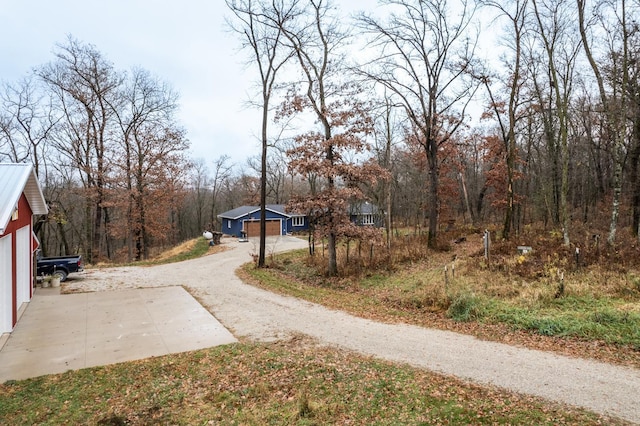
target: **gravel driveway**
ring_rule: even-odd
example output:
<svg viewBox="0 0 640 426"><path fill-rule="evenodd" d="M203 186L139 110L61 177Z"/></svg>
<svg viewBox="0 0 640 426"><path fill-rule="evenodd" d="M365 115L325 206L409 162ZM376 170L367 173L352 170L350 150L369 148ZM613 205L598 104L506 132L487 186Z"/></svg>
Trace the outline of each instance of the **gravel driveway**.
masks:
<svg viewBox="0 0 640 426"><path fill-rule="evenodd" d="M363 319L291 297L280 296L245 284L233 273L237 267L251 260L250 254L256 252L258 245L252 242L243 243L227 238L222 241L230 250L185 262L149 267L126 267L87 271L75 279L70 279L64 284L67 291L101 291L131 287L145 287L183 285L223 324L237 337L261 341L270 341L287 338L293 334L302 333L313 337L322 343L393 361L404 363L479 383L489 384L515 391L586 408L599 413L616 416L640 425L640 404L636 401L640 391L640 370L573 358L486 341L460 334L408 325L386 324ZM281 237L267 243L267 253L305 247L307 242L291 237Z"/></svg>

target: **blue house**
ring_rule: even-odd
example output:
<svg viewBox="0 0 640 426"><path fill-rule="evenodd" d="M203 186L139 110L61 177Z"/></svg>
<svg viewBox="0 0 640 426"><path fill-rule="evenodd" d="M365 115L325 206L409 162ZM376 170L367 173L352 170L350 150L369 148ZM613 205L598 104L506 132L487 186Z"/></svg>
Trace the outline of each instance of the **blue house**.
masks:
<svg viewBox="0 0 640 426"><path fill-rule="evenodd" d="M221 233L239 237L245 232L247 237L257 237L260 233L260 206L242 206L218 215L222 223ZM309 230L309 218L304 215L287 212L285 205L266 205L266 236L273 236L284 235ZM369 203L351 204L349 213L352 221L362 226L383 226L383 217L376 206Z"/></svg>
<svg viewBox="0 0 640 426"><path fill-rule="evenodd" d="M350 205L349 210L350 220L360 226L367 226L384 227L384 215L377 206L368 202L363 202L361 203L355 203Z"/></svg>
<svg viewBox="0 0 640 426"><path fill-rule="evenodd" d="M260 206L242 206L218 215L222 223L221 233L239 237L244 231L247 237L256 237L260 235ZM292 214L285 211L285 205L269 205L265 206L266 236L273 236L284 235L296 232L307 230L309 226L308 219L303 215Z"/></svg>

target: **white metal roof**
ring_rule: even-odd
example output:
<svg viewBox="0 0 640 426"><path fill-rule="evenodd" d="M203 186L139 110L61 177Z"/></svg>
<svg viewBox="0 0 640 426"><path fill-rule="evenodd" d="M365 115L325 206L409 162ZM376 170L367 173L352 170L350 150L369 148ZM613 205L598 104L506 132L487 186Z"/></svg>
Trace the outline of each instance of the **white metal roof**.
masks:
<svg viewBox="0 0 640 426"><path fill-rule="evenodd" d="M31 164L0 163L0 236L4 233L6 228L23 192L34 214L48 214L48 208L40 187L36 174Z"/></svg>

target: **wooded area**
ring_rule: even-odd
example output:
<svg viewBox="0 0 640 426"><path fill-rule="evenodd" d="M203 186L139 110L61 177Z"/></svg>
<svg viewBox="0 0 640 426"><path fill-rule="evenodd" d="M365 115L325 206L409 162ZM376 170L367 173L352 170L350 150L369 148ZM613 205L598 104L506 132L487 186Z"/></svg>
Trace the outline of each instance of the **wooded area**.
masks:
<svg viewBox="0 0 640 426"><path fill-rule="evenodd" d="M567 246L586 237L572 233L576 223L615 244L617 233L624 229L640 240L640 60L639 0L550 0L508 1L382 0L379 7L350 18L342 15L336 4L326 0L227 0L231 26L237 31L245 50L261 84L255 103L262 109L262 152L244 165L233 164L224 153L211 162L188 157L188 136L176 119L177 93L143 69L120 71L92 45L70 38L55 48L55 58L18 82L3 85L0 95L0 161L33 162L52 212L36 226L48 254L82 253L88 262L145 259L156 249L201 234L204 229L219 229L217 214L244 204L288 203L308 213L343 211L344 204L355 199L368 199L386 213L388 230L406 228L428 235L429 246L436 247L440 230L450 226L495 230L498 238L514 238L532 223L560 233ZM351 235L332 218L317 228L320 236L335 240Z"/></svg>

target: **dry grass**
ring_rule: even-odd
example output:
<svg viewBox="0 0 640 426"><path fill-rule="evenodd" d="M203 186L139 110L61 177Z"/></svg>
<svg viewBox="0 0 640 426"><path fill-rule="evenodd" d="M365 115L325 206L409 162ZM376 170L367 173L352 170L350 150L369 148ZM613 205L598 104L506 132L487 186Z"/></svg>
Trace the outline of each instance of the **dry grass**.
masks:
<svg viewBox="0 0 640 426"><path fill-rule="evenodd" d="M151 258L151 260L160 262L179 255L186 252L190 252L195 246L198 239L192 239L184 242L168 250L163 251L157 255Z"/></svg>
<svg viewBox="0 0 640 426"><path fill-rule="evenodd" d="M328 348L317 347L313 341L298 337L290 341L271 344L233 344L209 349L57 374L16 382L0 384L0 423L10 425L36 424L169 425L213 424L236 425L357 425L380 424L450 424L621 425L625 422L532 397L435 374L422 370Z"/></svg>
<svg viewBox="0 0 640 426"><path fill-rule="evenodd" d="M312 258L303 251L276 257L267 272L245 268L244 278L252 274L258 285L368 318L390 322L402 322L463 332L487 339L634 366L640 366L640 255L635 238L621 233L617 247L598 246L582 247L578 264L574 256L575 246L565 248L558 233L533 231L528 235L521 235L517 241L494 241L489 260L484 258L481 233L464 234L454 232L444 235L439 250L427 250L425 236L408 234L394 239L392 253L377 247L373 259L367 250L357 250L357 244L350 244L349 262L346 261L345 246L339 248L340 277L328 277L324 274L327 259L320 248ZM533 246L533 252L522 256L516 249L518 245Z"/></svg>
<svg viewBox="0 0 640 426"><path fill-rule="evenodd" d="M230 247L220 244L213 246L209 246L208 241L199 237L184 242L167 250L160 251L148 260L139 261L130 263L108 263L102 262L86 266L89 268L104 268L116 266L145 266L169 263L182 261L198 257L214 254L228 250Z"/></svg>

